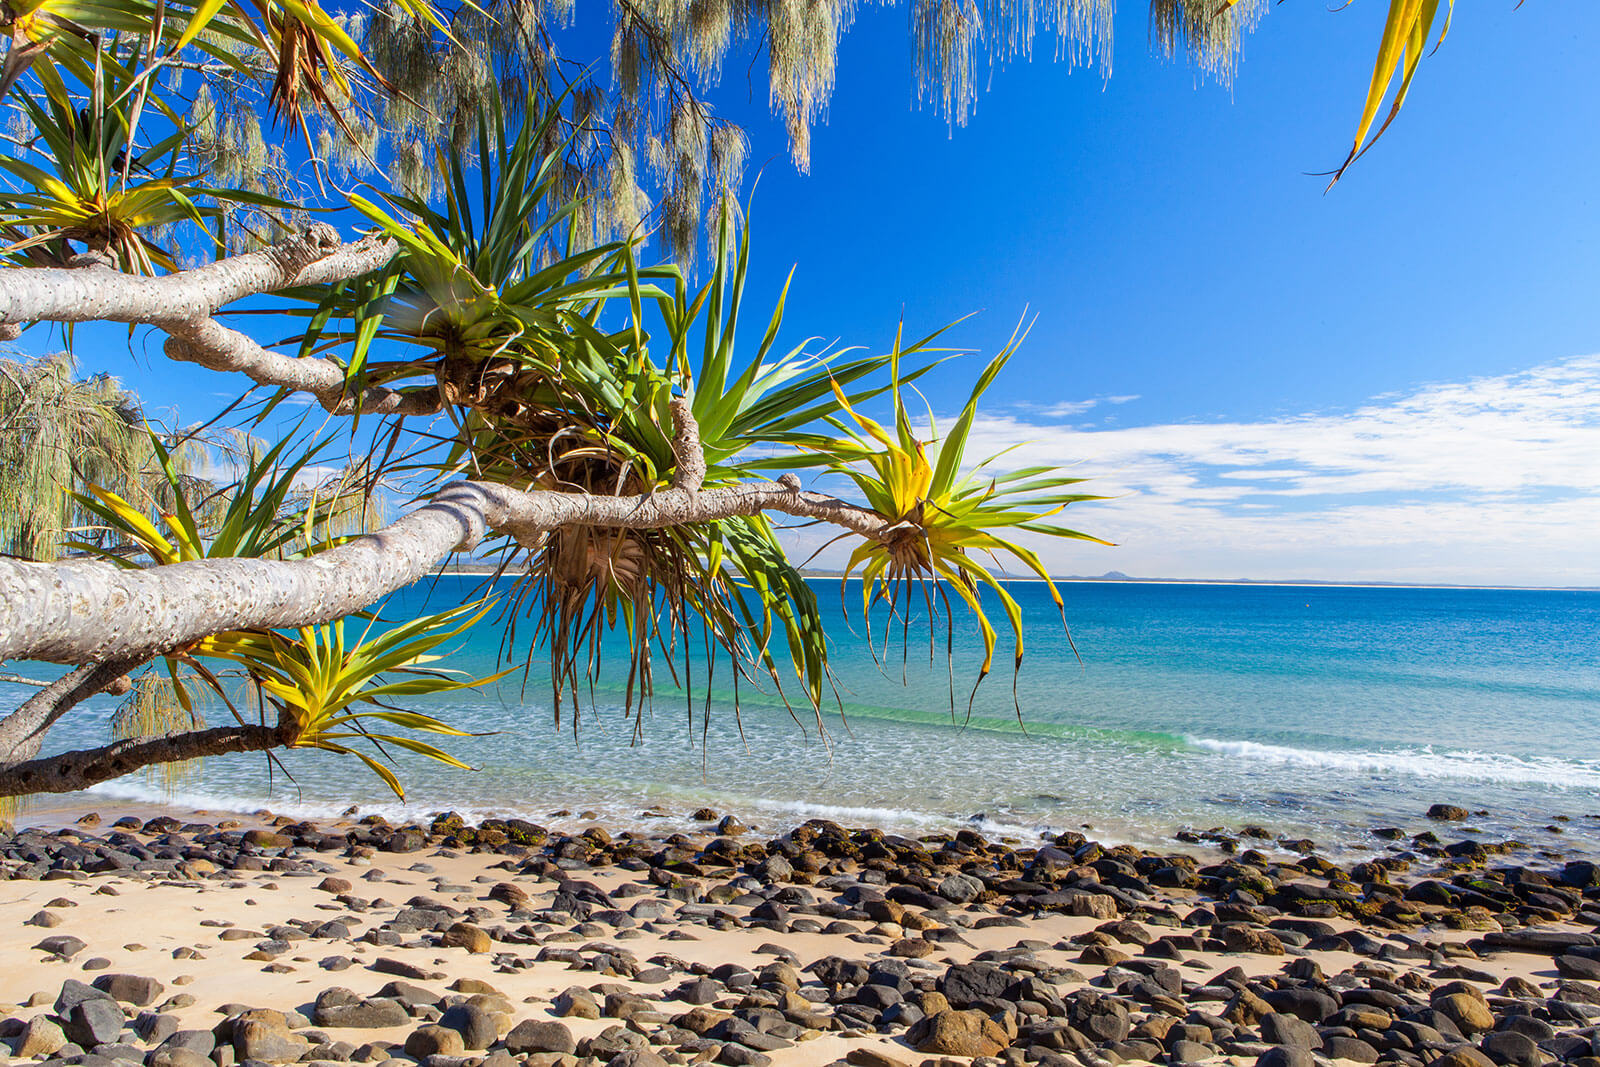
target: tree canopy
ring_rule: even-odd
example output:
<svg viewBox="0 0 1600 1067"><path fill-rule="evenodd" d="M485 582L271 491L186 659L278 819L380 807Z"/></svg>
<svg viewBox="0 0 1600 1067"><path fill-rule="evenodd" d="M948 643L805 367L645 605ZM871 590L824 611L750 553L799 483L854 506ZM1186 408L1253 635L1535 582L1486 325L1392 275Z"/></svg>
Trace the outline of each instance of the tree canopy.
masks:
<svg viewBox="0 0 1600 1067"><path fill-rule="evenodd" d="M400 792L381 745L455 761L418 735L457 732L394 701L483 683L429 665L441 644L492 612L515 658L548 653L555 717L576 716L610 630L626 637L629 709L694 641L741 679L766 681L820 718L829 690L828 643L814 593L776 535L780 519L830 524L846 542L864 616L906 621L919 605L930 623L969 610L983 631L982 682L1008 629L1013 671L1023 660L1022 614L1001 579L1013 569L1038 576L1062 604L1028 538L1095 539L1061 522L1065 507L1095 498L1053 468L1018 469L965 451L980 401L1026 331L977 370L969 400L941 433L911 405L919 376L951 373L938 335L896 335L884 350L824 349L783 338L784 290L756 311L746 287L752 224L738 204L744 138L702 99L736 48L767 57L772 107L783 117L797 165L832 90L837 43L857 13L849 0L756 4L620 0L610 9L608 66L580 65L571 5L502 0L450 9L415 0L352 14L305 0L40 0L4 8L12 38L0 75L12 151L0 163L15 192L0 208L0 336L101 321L161 332L167 358L248 377L255 394L228 410L247 429L296 393L312 397L333 428L237 451L224 478L204 482L185 467L190 439L153 430L109 382L72 383L69 361L0 364L0 457L1 535L16 558L0 559L0 659L53 660L74 669L0 721L0 796L74 789L141 768L225 752L309 747L358 756ZM1028 55L1042 27L1069 61L1109 63L1110 0L1067 0L1041 8L995 0L909 0L918 85L956 125L966 119L980 63ZM464 549L491 554L516 581L503 601L472 603L353 640L342 623ZM1262 0L1153 0L1152 40L1224 79ZM41 758L44 735L71 707L153 661L162 661L179 714L160 709L142 682L107 746ZM1400 107L1440 11L1437 2L1394 0L1350 161L1368 146L1386 93ZM209 688L235 722L207 728L192 701ZM376 529L374 506L398 495L412 501L398 520ZM330 476L313 460L332 438L349 458ZM825 473L848 497L803 488L800 473ZM686 268L708 218L711 249L699 274ZM252 702L236 704L222 674L245 678ZM264 111L290 133L268 141ZM240 323L266 321L267 344Z"/></svg>

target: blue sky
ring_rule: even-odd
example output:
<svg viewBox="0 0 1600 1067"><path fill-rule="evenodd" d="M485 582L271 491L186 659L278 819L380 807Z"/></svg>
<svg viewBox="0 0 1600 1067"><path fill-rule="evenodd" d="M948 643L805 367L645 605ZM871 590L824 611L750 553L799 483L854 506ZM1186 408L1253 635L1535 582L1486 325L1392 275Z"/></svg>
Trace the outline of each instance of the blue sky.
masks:
<svg viewBox="0 0 1600 1067"><path fill-rule="evenodd" d="M982 312L954 334L960 344L991 353L1025 312L1037 318L1025 347L992 392L980 439L997 447L1028 440L1028 457L1075 465L1118 500L1082 509L1075 521L1121 546L1050 551L1055 572L1600 585L1600 361L1600 303L1594 295L1600 228L1593 197L1600 166L1600 95L1593 92L1600 5L1515 5L1509 0L1460 5L1449 40L1424 63L1407 108L1385 139L1329 194L1311 173L1336 166L1352 136L1387 4L1361 0L1336 13L1313 0L1275 5L1249 40L1232 89L1202 82L1188 67L1149 55L1142 2L1123 0L1112 78L1042 59L995 70L968 126L950 134L942 117L914 104L905 9L864 6L842 45L830 117L814 134L811 175L796 175L760 79L747 86L741 59L712 99L752 130L751 167L764 170L755 201L753 298L769 297L796 264L787 332L881 346L902 313L913 330ZM86 370L115 372L158 407L179 404L184 420L202 417L230 382L163 363L153 342L136 361L118 340L80 355ZM979 365L972 359L927 384L936 411L956 408Z"/></svg>

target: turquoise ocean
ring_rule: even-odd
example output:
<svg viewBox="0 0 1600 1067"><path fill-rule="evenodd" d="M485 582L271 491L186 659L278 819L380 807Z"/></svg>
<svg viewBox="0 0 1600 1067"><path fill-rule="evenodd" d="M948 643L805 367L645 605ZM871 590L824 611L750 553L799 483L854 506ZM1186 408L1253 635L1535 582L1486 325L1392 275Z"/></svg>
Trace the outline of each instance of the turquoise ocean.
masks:
<svg viewBox="0 0 1600 1067"><path fill-rule="evenodd" d="M484 736L450 741L446 747L476 768L470 773L402 757L405 806L355 761L317 753L288 753L280 770L258 755L217 758L174 787L137 776L97 787L91 804L121 798L208 808L332 817L352 806L400 819L451 809L475 817L513 814L560 827L592 812L610 825L669 829L691 825L688 813L706 806L775 832L815 817L912 833L969 826L1028 842L1047 832L1088 827L1099 839L1161 846L1182 828L1261 826L1338 851L1374 849L1373 827L1426 828L1426 807L1442 801L1482 812L1467 823L1487 838L1516 838L1536 849L1600 852L1600 592L1421 588L1072 582L1061 585L1072 644L1042 584L1014 583L1027 625L1028 651L1014 689L1004 635L995 670L966 708L980 648L976 624L958 613L954 638L955 714L952 718L942 623L931 665L926 628L913 625L904 659L898 625L882 665L870 653L858 618L859 586L846 586L852 618L841 617L838 580L815 580L832 625L834 671L843 707L825 706L821 734L808 707L790 713L771 691L741 684L738 722L725 663L711 681L708 725L703 667L697 663L691 701L658 662L656 695L637 730L622 714L625 663L616 650L575 732L569 714L556 728L541 648L526 679L520 671L489 688L410 704ZM392 620L453 605L482 589L483 578L445 574L394 595L381 609ZM64 720L50 741L53 749L103 743L112 699L102 696ZM447 665L480 674L493 672L501 651L502 628L484 624L455 644ZM0 684L0 700L17 703L29 690Z"/></svg>

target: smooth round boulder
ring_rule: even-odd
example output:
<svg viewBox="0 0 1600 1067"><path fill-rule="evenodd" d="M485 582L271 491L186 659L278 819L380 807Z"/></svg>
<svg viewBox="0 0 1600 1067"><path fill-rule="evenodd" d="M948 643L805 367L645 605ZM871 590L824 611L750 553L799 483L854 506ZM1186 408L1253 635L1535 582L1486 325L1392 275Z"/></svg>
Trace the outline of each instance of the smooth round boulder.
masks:
<svg viewBox="0 0 1600 1067"><path fill-rule="evenodd" d="M997 1056L1009 1043L1004 1028L981 1011L951 1009L923 1019L911 1028L907 1035L908 1039L918 1051L939 1056L982 1057Z"/></svg>
<svg viewBox="0 0 1600 1067"><path fill-rule="evenodd" d="M461 1056L466 1050L462 1036L457 1030L441 1025L430 1024L419 1028L410 1034L405 1041L404 1048L406 1054L420 1061L434 1055Z"/></svg>
<svg viewBox="0 0 1600 1067"><path fill-rule="evenodd" d="M533 1053L575 1054L577 1046L577 1041L570 1028L564 1023L554 1020L529 1019L518 1023L504 1038L504 1048L513 1055Z"/></svg>
<svg viewBox="0 0 1600 1067"><path fill-rule="evenodd" d="M478 1005L468 1003L450 1007L445 1010L438 1021L440 1025L458 1032L461 1036L465 1049L473 1051L486 1050L499 1037L499 1027L495 1014Z"/></svg>

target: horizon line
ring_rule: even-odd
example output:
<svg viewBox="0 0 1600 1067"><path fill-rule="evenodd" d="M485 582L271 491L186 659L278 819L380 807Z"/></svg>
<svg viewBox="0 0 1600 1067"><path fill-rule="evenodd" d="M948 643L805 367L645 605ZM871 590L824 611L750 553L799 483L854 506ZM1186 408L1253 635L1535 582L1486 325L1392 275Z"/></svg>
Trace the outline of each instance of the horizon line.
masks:
<svg viewBox="0 0 1600 1067"><path fill-rule="evenodd" d="M1305 578L1285 579L1143 577L1112 571L1102 575L1051 575L1050 581L1059 583L1090 584L1220 585L1229 586L1431 589L1503 591L1600 592L1600 586L1513 584L1476 584L1460 582L1431 582L1373 579L1327 579ZM470 562L441 564L432 571L434 575L457 574L481 576L493 573L498 568L493 564ZM829 569L801 568L801 575L806 578L827 578L859 582L859 576L847 576ZM1044 580L1034 575L1001 575L995 577L1002 582L1038 583Z"/></svg>

